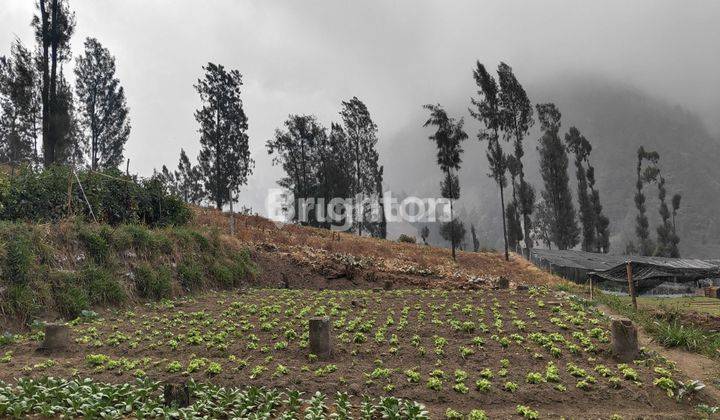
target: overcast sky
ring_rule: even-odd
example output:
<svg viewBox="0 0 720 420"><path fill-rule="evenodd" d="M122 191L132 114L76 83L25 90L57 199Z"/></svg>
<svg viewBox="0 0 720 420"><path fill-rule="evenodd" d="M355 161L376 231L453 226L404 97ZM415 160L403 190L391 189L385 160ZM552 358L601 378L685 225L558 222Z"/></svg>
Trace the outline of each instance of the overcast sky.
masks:
<svg viewBox="0 0 720 420"><path fill-rule="evenodd" d="M568 72L589 72L631 84L700 115L714 135L720 132L720 0L522 1L346 1L120 0L69 0L78 18L73 42L74 56L78 55L86 36L97 37L117 58L118 75L127 92L133 128L127 149L132 171L147 174L164 163L175 168L181 146L193 157L199 148L197 126L192 113L200 105L192 84L201 76L201 66L210 60L241 71L244 79L244 107L249 119L252 154L258 164L241 201L261 210L265 190L279 177L279 170L271 166L263 145L289 113L313 113L327 124L337 118L340 101L356 95L366 102L380 130L380 143L389 141L402 127L422 116L421 103L454 103L473 94L471 71L476 58L493 68L500 59L510 63L521 81L536 82ZM31 44L30 20L34 11L34 0L0 0L0 54L6 52L15 36ZM72 65L64 70L70 76Z"/></svg>

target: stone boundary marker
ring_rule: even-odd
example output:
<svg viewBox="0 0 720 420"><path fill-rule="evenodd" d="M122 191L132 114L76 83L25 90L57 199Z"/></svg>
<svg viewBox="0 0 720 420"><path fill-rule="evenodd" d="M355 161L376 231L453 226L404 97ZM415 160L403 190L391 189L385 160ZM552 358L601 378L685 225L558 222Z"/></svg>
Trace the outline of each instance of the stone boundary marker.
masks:
<svg viewBox="0 0 720 420"><path fill-rule="evenodd" d="M310 351L323 361L332 358L333 350L331 340L331 325L328 317L324 317L322 318L312 318L309 322L309 331Z"/></svg>
<svg viewBox="0 0 720 420"><path fill-rule="evenodd" d="M611 320L612 346L613 355L619 362L629 362L636 359L639 355L638 336L636 327L629 318L613 317Z"/></svg>
<svg viewBox="0 0 720 420"><path fill-rule="evenodd" d="M69 328L66 324L54 323L49 323L45 325L44 332L44 339L37 351L50 352L60 350L64 350L68 348L70 343L69 334Z"/></svg>

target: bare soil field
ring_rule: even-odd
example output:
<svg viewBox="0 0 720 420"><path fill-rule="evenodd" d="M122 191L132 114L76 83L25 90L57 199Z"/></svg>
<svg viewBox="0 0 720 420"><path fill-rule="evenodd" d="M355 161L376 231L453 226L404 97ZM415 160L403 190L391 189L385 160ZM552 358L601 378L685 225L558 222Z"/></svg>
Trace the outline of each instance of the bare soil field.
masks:
<svg viewBox="0 0 720 420"><path fill-rule="evenodd" d="M16 377L87 377L110 383L132 382L138 376L176 384L190 379L227 386L259 386L301 390L309 395L317 391L330 395L343 390L358 402L361 395L388 395L424 403L433 418L443 418L448 408L463 414L481 408L492 418L516 417L519 404L538 412L541 417L607 418L616 413L628 418L697 418L694 408L699 402L712 402L703 394L690 395L679 401L668 396L668 390L676 393L687 378L668 361L653 352L628 365L617 364L610 355L607 317L583 300L534 286L528 290L446 290L442 289L352 290L247 289L211 293L127 309L105 309L96 317L73 322L71 338L73 345L67 352L48 355L36 351L41 334L28 334L2 349L7 357L0 371L0 380L11 382ZM333 324L334 358L324 361L309 355L307 329L308 318L327 315Z"/></svg>

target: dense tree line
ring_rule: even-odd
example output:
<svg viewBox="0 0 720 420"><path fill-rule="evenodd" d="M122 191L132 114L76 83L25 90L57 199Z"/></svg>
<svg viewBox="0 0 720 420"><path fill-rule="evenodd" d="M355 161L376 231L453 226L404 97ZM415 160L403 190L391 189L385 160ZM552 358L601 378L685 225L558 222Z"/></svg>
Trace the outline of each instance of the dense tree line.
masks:
<svg viewBox="0 0 720 420"><path fill-rule="evenodd" d="M265 144L274 164L283 167L285 176L278 181L279 185L290 190L295 197L293 217L297 220L304 211L297 207L300 199L313 199L316 207L325 207L318 212L312 211L305 212L309 219L299 221L307 225L329 228L334 224L343 226L350 217L352 230L360 235L364 232L376 237L385 237L387 229L382 206L383 171L376 148L377 140L377 126L373 121L366 105L356 97L341 103L340 123L331 123L329 131L313 115L290 115L281 128L276 129L274 136ZM316 214L327 216L325 210L333 198L353 198L356 204L350 208L338 208L337 212L347 211L342 221L333 224L328 217L317 221ZM378 202L381 208L373 208L368 202Z"/></svg>

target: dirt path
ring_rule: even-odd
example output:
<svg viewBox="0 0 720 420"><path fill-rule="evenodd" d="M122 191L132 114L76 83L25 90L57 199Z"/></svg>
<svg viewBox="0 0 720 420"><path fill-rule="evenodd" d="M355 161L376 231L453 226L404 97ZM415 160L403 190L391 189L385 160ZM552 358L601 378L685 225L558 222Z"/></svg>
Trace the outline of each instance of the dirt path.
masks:
<svg viewBox="0 0 720 420"><path fill-rule="evenodd" d="M678 369L690 378L701 380L706 386L703 391L707 395L717 402L715 403L720 403L720 390L716 384L720 379L720 365L717 361L702 355L675 348L667 348L659 344L641 328L638 328L638 337L640 345L648 348L675 362ZM605 305L600 304L598 307L602 312L609 316L618 316L612 309Z"/></svg>

